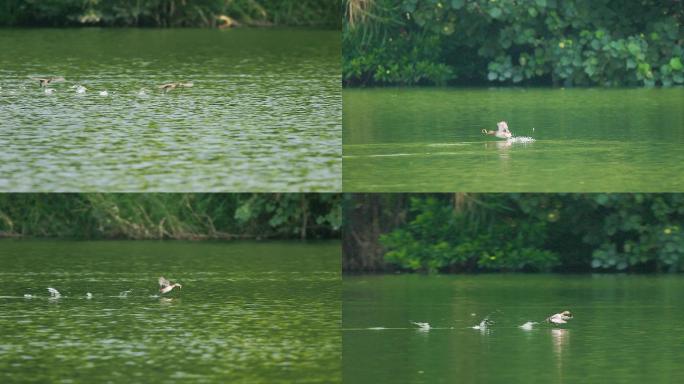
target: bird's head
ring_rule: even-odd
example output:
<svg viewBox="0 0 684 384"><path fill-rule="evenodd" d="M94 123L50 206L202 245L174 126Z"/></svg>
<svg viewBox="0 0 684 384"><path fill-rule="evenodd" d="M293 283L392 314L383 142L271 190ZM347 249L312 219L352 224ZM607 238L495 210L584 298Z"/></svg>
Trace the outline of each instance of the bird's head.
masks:
<svg viewBox="0 0 684 384"><path fill-rule="evenodd" d="M504 136L508 138L512 136L512 135L510 132L506 121L502 121L497 123L497 127L499 132L501 132Z"/></svg>

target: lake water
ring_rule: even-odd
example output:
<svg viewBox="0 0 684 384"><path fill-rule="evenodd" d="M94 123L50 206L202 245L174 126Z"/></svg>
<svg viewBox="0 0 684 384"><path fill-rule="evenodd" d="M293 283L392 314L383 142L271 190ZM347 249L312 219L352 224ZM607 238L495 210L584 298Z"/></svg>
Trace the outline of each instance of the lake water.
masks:
<svg viewBox="0 0 684 384"><path fill-rule="evenodd" d="M179 29L23 29L19 30L3 29L0 35L0 191L165 191L339 191L341 187L341 110L340 39L338 31L237 29L233 30ZM37 82L28 77L64 76L67 81L51 85L55 93L46 96ZM193 87L162 93L158 86L166 82L191 82ZM78 95L70 86L81 83L89 91ZM108 97L98 95L103 90L108 90ZM145 87L146 95L137 95Z"/></svg>
<svg viewBox="0 0 684 384"><path fill-rule="evenodd" d="M681 363L684 347L681 336L684 331L682 295L684 291L684 276L631 276L503 275L453 276L391 275L387 276L344 276L343 285L343 379L350 383L618 383L672 383L684 381L684 369ZM547 316L568 309L575 317L564 325L536 324L529 332L518 327L528 321L542 322ZM471 329L488 315L493 322L486 330ZM429 322L433 329L421 332L409 322Z"/></svg>
<svg viewBox="0 0 684 384"><path fill-rule="evenodd" d="M343 189L347 191L370 192L410 192L414 191L451 192L455 191L500 192L534 191L540 192L639 191L647 192L684 191L684 172L673 164L684 163L684 87L673 89L389 89L347 90L343 91L344 109ZM506 120L514 136L534 138L534 142L514 143L481 134L482 129L495 130L497 121Z"/></svg>
<svg viewBox="0 0 684 384"><path fill-rule="evenodd" d="M2 240L0 247L0 382L50 382L59 383L126 382L227 382L234 383L275 382L341 383L340 247L338 242L312 243L130 242L10 241ZM161 275L181 283L183 288L167 295L171 300L158 297L157 279ZM58 299L50 299L46 287L57 288L63 296ZM87 291L94 296L86 299Z"/></svg>

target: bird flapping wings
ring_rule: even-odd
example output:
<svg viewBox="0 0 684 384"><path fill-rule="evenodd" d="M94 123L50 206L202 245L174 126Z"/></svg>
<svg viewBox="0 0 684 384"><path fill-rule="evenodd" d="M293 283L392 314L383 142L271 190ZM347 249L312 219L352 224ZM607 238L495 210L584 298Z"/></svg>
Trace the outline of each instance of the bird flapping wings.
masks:
<svg viewBox="0 0 684 384"><path fill-rule="evenodd" d="M164 288L171 285L171 282L165 278L163 277L159 277L159 282L160 288Z"/></svg>

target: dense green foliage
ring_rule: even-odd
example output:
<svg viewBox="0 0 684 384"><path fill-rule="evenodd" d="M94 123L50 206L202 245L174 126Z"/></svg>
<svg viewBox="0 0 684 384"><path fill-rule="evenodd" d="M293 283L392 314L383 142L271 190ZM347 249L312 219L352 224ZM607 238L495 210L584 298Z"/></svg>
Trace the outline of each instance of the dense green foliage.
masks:
<svg viewBox="0 0 684 384"><path fill-rule="evenodd" d="M340 196L333 194L0 194L0 235L11 236L55 237L93 239L108 238L151 239L180 239L301 238L338 238L341 223Z"/></svg>
<svg viewBox="0 0 684 384"><path fill-rule="evenodd" d="M345 259L374 258L375 246L382 245L385 265L365 266L369 269L395 268L417 271L467 272L484 271L684 271L684 194L469 194L443 195L386 195L373 201L378 207L365 209L366 217L352 214L355 222L345 223L345 227L355 227L360 232L373 227L393 216L402 218L375 239L355 247L345 246ZM367 201L367 195L353 195L345 205L345 217L357 208L353 201ZM344 266L346 270L360 270L362 263L345 261ZM356 241L345 233L345 242ZM382 212L382 216L373 217L372 212Z"/></svg>
<svg viewBox="0 0 684 384"><path fill-rule="evenodd" d="M567 86L580 85L664 85L684 84L684 3L679 0L417 0L347 0L345 23L343 30L343 77L346 84L355 85L390 84L550 84Z"/></svg>
<svg viewBox="0 0 684 384"><path fill-rule="evenodd" d="M547 270L558 264L557 256L543 248L547 223L543 220L516 220L512 217L492 221L486 229L470 224L472 216L454 213L453 207L434 198L413 198L410 205L411 213L415 215L406 225L381 237L381 242L387 247L386 260L403 268L432 271L447 270L459 271L490 270Z"/></svg>
<svg viewBox="0 0 684 384"><path fill-rule="evenodd" d="M247 25L273 25L338 27L340 22L339 3L332 0L109 0L105 1L95 0L4 0L0 8L0 25L11 26L64 26L87 25L114 26L159 26L164 27L187 26L199 26L212 27L219 23L216 17L224 15Z"/></svg>

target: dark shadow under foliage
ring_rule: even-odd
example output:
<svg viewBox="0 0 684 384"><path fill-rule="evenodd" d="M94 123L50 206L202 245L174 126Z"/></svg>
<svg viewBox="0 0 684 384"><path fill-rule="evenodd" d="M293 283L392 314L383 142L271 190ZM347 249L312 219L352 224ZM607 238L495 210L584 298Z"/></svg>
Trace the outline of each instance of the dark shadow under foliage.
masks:
<svg viewBox="0 0 684 384"><path fill-rule="evenodd" d="M345 20L343 28L343 78L346 85L411 85L476 84L501 85L526 84L569 86L578 85L622 86L637 85L684 85L684 2L680 0L496 0L346 0Z"/></svg>
<svg viewBox="0 0 684 384"><path fill-rule="evenodd" d="M675 272L684 270L684 194L458 194L401 194L347 195L344 202L343 267L347 272L401 270L435 272L525 271L585 272L590 271Z"/></svg>

